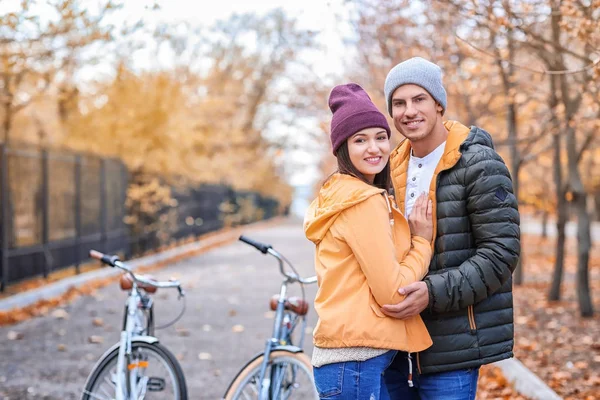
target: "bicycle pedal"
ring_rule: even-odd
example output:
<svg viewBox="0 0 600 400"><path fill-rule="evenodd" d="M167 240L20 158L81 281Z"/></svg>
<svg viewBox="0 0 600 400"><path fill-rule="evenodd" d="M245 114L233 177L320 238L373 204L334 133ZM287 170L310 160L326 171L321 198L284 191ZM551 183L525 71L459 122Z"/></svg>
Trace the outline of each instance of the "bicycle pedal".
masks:
<svg viewBox="0 0 600 400"><path fill-rule="evenodd" d="M156 377L151 377L148 379L147 386L147 390L149 391L156 392L163 391L165 388L165 379Z"/></svg>

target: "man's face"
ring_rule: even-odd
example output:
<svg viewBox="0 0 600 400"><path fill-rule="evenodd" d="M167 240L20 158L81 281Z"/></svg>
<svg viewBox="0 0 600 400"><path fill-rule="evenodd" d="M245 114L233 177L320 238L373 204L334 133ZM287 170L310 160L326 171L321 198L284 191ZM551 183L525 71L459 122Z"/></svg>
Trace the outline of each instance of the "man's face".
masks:
<svg viewBox="0 0 600 400"><path fill-rule="evenodd" d="M392 115L395 127L405 137L412 142L416 142L425 139L433 130L441 115L443 109L424 88L413 84L406 84L396 89L392 96Z"/></svg>

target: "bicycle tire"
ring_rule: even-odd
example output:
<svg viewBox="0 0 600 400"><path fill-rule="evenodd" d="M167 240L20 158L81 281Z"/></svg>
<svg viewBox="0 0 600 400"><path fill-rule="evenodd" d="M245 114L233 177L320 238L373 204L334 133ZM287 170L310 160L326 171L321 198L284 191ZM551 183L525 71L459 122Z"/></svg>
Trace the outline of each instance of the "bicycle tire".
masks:
<svg viewBox="0 0 600 400"><path fill-rule="evenodd" d="M297 397L291 396L292 399L304 399L309 400L311 397L318 400L319 398L315 388L311 364L307 356L303 353L296 353L284 350L274 350L270 355L270 364L287 363L295 365L305 374L311 388L302 388L311 394L307 398L306 393L299 393ZM241 369L231 383L222 400L237 400L246 386L252 378L257 376L260 372L261 365L264 359L264 354L261 354L250 361Z"/></svg>
<svg viewBox="0 0 600 400"><path fill-rule="evenodd" d="M176 388L174 391L176 395L175 400L187 400L188 398L185 377L179 363L172 353L159 343L150 344L142 341L134 341L132 344L132 353L141 348L154 353L158 358L163 360L165 364L169 369L175 379ZM92 391L96 386L97 380L102 376L106 369L116 363L119 351L119 347L116 348L99 361L88 377L84 389L81 400L91 400L102 399L99 395L95 395Z"/></svg>

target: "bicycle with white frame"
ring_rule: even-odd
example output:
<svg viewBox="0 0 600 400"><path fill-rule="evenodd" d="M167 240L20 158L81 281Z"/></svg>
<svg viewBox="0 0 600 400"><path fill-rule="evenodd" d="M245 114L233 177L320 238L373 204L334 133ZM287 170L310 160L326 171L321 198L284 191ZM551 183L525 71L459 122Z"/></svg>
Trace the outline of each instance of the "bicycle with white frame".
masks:
<svg viewBox="0 0 600 400"><path fill-rule="evenodd" d="M162 345L154 335L154 331L171 325L182 316L185 309L185 301L180 313L172 322L159 327L154 326L153 300L149 295L156 292L158 288L174 288L178 290L180 299L184 297L184 292L179 281L157 281L148 276L136 274L116 256L104 254L91 249L90 256L112 267L118 268L126 272L120 279L120 288L129 292L126 303L120 342L111 347L98 361L87 379L81 400L187 400L187 389L184 375L180 365L174 355Z"/></svg>

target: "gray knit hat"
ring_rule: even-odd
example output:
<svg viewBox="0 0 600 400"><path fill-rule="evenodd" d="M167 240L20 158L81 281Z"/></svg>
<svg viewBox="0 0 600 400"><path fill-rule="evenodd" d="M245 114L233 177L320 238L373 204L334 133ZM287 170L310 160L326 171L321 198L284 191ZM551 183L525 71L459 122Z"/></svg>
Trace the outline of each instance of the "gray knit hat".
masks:
<svg viewBox="0 0 600 400"><path fill-rule="evenodd" d="M442 72L440 67L435 64L420 57L414 57L398 64L390 70L385 80L384 89L387 105L389 115L392 116L392 109L391 98L395 90L399 87L406 84L414 84L426 89L433 98L443 107L442 114L445 112L447 104L447 95L442 82Z"/></svg>

